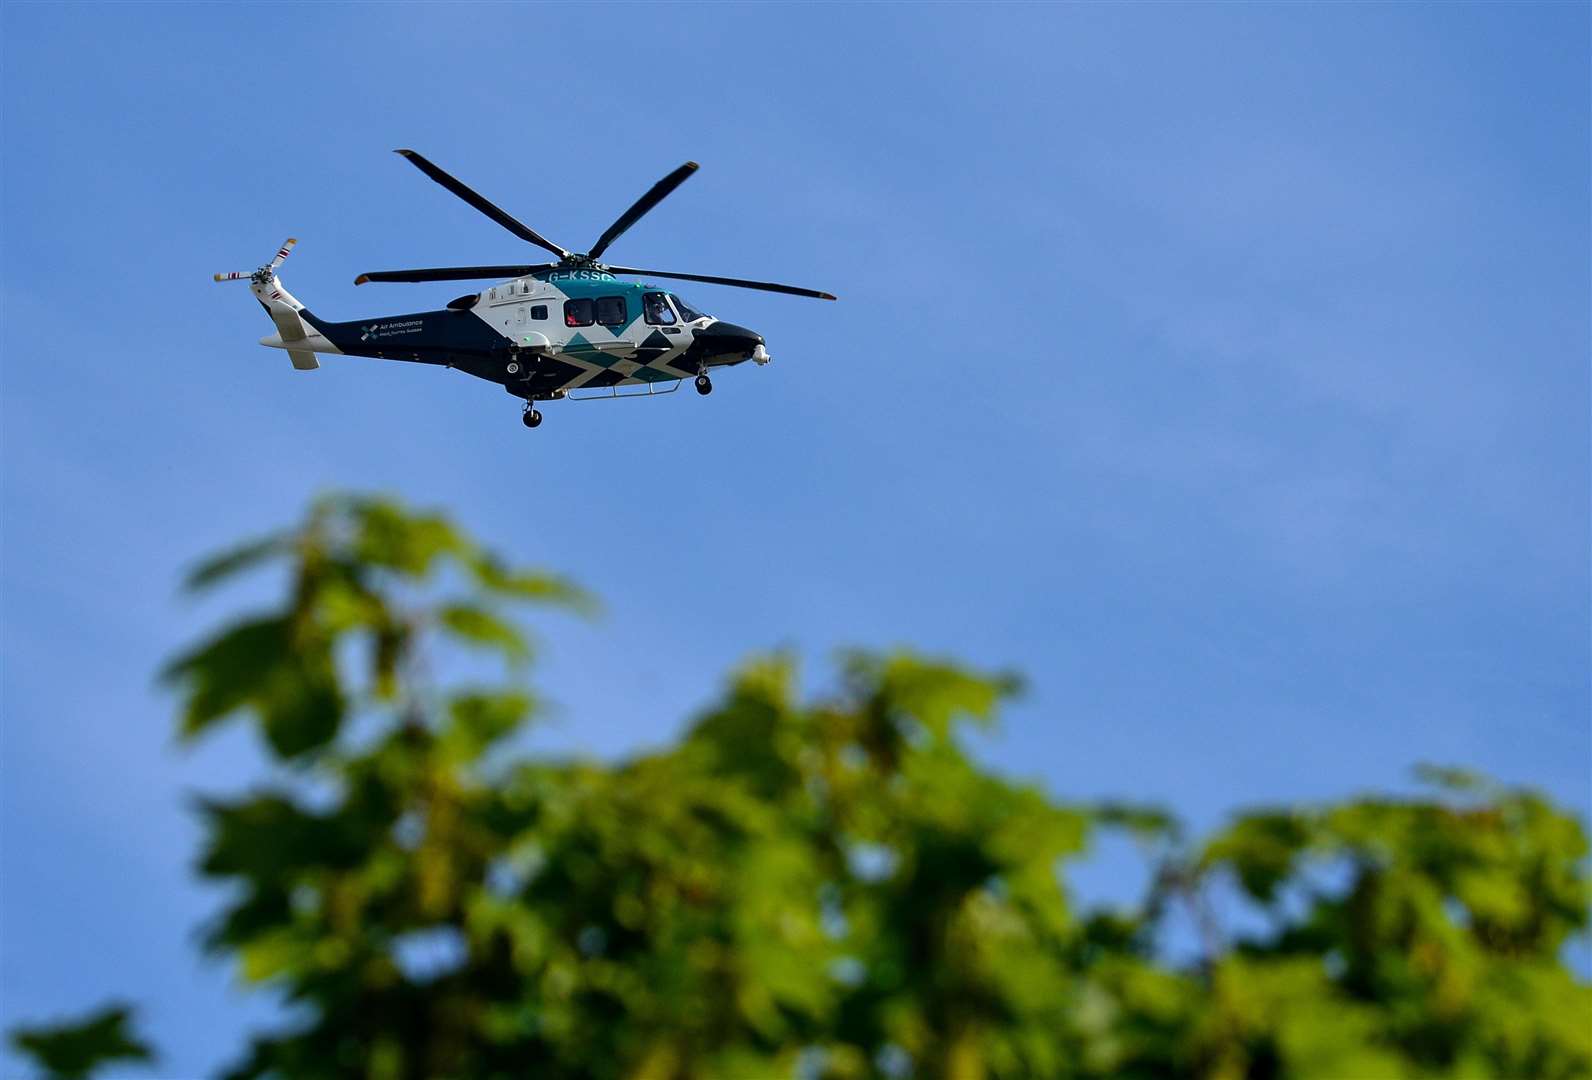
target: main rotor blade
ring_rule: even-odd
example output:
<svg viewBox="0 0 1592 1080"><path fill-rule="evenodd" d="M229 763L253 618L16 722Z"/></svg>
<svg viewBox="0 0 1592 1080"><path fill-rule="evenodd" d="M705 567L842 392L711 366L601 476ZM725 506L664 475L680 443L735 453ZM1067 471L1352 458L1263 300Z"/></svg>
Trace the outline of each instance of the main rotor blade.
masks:
<svg viewBox="0 0 1592 1080"><path fill-rule="evenodd" d="M688 161L657 182L606 230L588 254L589 259L597 259L621 235L671 193L700 167L693 161Z"/></svg>
<svg viewBox="0 0 1592 1080"><path fill-rule="evenodd" d="M555 267L557 263L544 264L453 267L371 272L359 275L355 280L355 286L370 282L427 282L520 277Z"/></svg>
<svg viewBox="0 0 1592 1080"><path fill-rule="evenodd" d="M549 241L416 152L408 149L399 149L394 152L402 155L433 180L520 238L543 248L561 257L570 256L570 252Z"/></svg>
<svg viewBox="0 0 1592 1080"><path fill-rule="evenodd" d="M667 272L614 266L606 266L609 273L649 276L732 286L833 301L837 299L833 294L787 285L732 278Z"/></svg>

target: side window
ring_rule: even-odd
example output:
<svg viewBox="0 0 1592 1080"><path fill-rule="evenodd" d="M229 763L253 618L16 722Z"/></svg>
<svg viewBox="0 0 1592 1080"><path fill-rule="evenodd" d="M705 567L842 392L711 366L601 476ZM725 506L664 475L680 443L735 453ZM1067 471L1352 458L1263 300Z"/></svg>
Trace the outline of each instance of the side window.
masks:
<svg viewBox="0 0 1592 1080"><path fill-rule="evenodd" d="M565 302L564 309L564 314L566 326L574 327L591 326L594 321L593 301L589 299L570 299Z"/></svg>
<svg viewBox="0 0 1592 1080"><path fill-rule="evenodd" d="M546 305L535 305L530 308L530 319L540 321L546 320L548 316L548 310Z"/></svg>
<svg viewBox="0 0 1592 1080"><path fill-rule="evenodd" d="M673 325L676 321L676 317L664 293L645 293L643 299L644 313L646 323L654 325Z"/></svg>
<svg viewBox="0 0 1592 1080"><path fill-rule="evenodd" d="M595 304L596 320L603 325L612 327L622 326L628 322L626 299L622 296L599 297Z"/></svg>

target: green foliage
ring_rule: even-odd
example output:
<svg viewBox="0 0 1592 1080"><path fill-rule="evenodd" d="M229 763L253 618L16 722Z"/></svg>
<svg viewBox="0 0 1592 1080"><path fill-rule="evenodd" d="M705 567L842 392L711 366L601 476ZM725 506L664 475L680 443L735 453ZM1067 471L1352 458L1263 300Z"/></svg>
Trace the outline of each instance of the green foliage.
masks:
<svg viewBox="0 0 1592 1080"><path fill-rule="evenodd" d="M119 1061L153 1062L154 1055L147 1045L130 1032L132 1009L123 1005L112 1005L95 1012L79 1022L51 1026L19 1027L9 1035L13 1047L34 1061L44 1074L65 1079L86 1077L103 1064Z"/></svg>
<svg viewBox="0 0 1592 1080"><path fill-rule="evenodd" d="M988 726L1017 683L904 653L845 655L834 691L804 700L788 656L750 662L671 745L612 764L524 755L514 737L538 716L538 701L519 681L533 650L510 611L521 602L584 610L590 602L561 579L516 571L441 520L375 499L322 499L300 528L247 545L199 567L191 584L208 589L250 569L286 563L285 602L222 631L171 664L186 738L243 717L260 731L281 775L265 789L200 804L206 837L197 869L231 898L205 930L205 947L293 1005L293 1022L259 1035L227 1075L418 1077L950 1077L1568 1077L1592 1075L1592 992L1561 963L1568 939L1587 928L1586 834L1578 822L1537 795L1434 769L1435 796L1250 812L1198 846L1164 810L1141 805L1069 806L981 767L960 743L967 725ZM1079 911L1062 871L1108 829L1132 834L1154 863L1153 886L1140 905ZM1186 966L1166 961L1165 944L1183 919L1196 928L1201 954ZM1254 909L1242 936L1214 913L1242 902ZM483 683L478 656L496 662L504 677Z"/></svg>
<svg viewBox="0 0 1592 1080"><path fill-rule="evenodd" d="M181 734L190 739L239 714L253 714L276 757L289 762L330 745L351 715L365 705L395 701L404 666L422 661L422 637L432 630L520 665L530 658L529 644L501 609L513 602L556 603L583 609L591 605L582 592L556 577L512 571L438 515L410 513L389 500L335 496L318 499L301 528L250 542L199 565L188 578L190 589L207 590L272 561L288 560L291 574L288 599L282 610L240 622L169 664L165 677L184 694ZM362 679L339 667L339 650L351 642L369 657ZM441 579L457 594L420 603L413 591Z"/></svg>
<svg viewBox="0 0 1592 1080"><path fill-rule="evenodd" d="M1426 769L1422 776L1449 789L1445 801L1364 799L1318 810L1248 814L1207 844L1200 858L1205 873L1229 871L1274 920L1272 931L1239 944L1245 993L1288 975L1292 991L1273 991L1269 1009L1292 993L1333 1006L1314 1026L1342 1023L1332 1045L1396 1049L1399 1056L1379 1074L1568 1077L1592 1074L1592 989L1572 978L1560 961L1568 939L1587 926L1586 836L1579 824L1533 793L1496 789L1468 773ZM1289 1056L1281 1020L1264 1024L1245 1052ZM1320 1035L1320 1030L1289 1035L1295 1041Z"/></svg>

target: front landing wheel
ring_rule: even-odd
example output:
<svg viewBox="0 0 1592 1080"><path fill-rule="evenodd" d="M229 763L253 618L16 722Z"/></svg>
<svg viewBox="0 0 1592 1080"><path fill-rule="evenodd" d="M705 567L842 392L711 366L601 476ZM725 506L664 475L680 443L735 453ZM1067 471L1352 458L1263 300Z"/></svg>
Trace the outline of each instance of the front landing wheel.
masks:
<svg viewBox="0 0 1592 1080"><path fill-rule="evenodd" d="M705 373L697 376L694 382L695 388L699 395L705 396L711 393L713 388L711 380Z"/></svg>
<svg viewBox="0 0 1592 1080"><path fill-rule="evenodd" d="M538 427L542 422L542 414L534 408L530 408L525 411L522 416L522 421L526 427L531 428Z"/></svg>

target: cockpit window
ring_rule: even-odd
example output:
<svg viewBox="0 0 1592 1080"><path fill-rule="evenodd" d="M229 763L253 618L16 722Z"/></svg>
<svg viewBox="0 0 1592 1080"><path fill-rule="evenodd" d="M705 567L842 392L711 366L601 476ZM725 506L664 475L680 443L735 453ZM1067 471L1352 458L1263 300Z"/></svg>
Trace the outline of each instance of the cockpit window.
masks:
<svg viewBox="0 0 1592 1080"><path fill-rule="evenodd" d="M670 294L683 320L688 322L708 317L690 305L676 294Z"/></svg>
<svg viewBox="0 0 1592 1080"><path fill-rule="evenodd" d="M674 310L670 307L666 293L650 292L644 294L643 301L645 320L648 324L657 325L672 325L677 321Z"/></svg>

